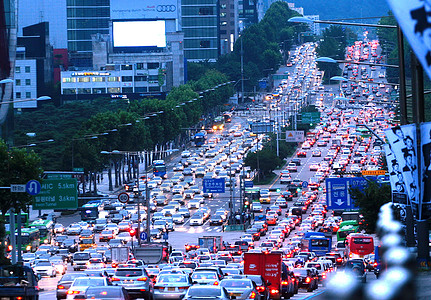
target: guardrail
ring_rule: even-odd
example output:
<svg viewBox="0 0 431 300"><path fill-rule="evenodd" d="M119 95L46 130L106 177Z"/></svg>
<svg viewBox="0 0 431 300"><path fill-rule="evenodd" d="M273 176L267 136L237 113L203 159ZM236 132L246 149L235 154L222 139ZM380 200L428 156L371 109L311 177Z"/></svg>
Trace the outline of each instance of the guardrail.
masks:
<svg viewBox="0 0 431 300"><path fill-rule="evenodd" d="M392 203L387 203L381 207L377 227L377 233L380 239L380 258L379 275L378 279L367 284L360 284L354 274L346 272L338 272L328 283L325 295L325 299L350 300L362 299L365 300L389 300L416 299L415 284L415 258L403 244L402 229L401 223L394 218L394 209Z"/></svg>

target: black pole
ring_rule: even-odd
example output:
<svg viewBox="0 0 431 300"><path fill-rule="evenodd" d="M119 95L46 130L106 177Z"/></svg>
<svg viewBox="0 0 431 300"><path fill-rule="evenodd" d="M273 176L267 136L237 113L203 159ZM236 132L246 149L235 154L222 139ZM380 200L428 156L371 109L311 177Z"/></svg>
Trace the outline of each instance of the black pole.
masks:
<svg viewBox="0 0 431 300"><path fill-rule="evenodd" d="M398 24L397 29L398 52L399 68L399 99L400 109L401 125L404 125L408 123L407 113L406 90L406 85L405 80L406 76L405 74L404 51L404 41L403 34Z"/></svg>

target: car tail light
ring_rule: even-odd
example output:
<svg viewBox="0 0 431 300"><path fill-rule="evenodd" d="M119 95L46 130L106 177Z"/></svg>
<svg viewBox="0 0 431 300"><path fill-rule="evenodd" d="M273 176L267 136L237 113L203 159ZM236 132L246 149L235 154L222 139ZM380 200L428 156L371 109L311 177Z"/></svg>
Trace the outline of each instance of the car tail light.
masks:
<svg viewBox="0 0 431 300"><path fill-rule="evenodd" d="M74 291L70 290L66 293L69 295L75 295L80 293L80 291L75 291L77 290Z"/></svg>
<svg viewBox="0 0 431 300"><path fill-rule="evenodd" d="M306 283L310 283L311 282L311 278L309 277L307 277L305 281Z"/></svg>
<svg viewBox="0 0 431 300"><path fill-rule="evenodd" d="M186 290L190 287L188 286L181 286L183 287L178 287L179 290Z"/></svg>
<svg viewBox="0 0 431 300"><path fill-rule="evenodd" d="M325 279L326 279L326 275L325 271L322 275L322 278Z"/></svg>
<svg viewBox="0 0 431 300"><path fill-rule="evenodd" d="M119 265L117 263L113 263L110 265L114 268L115 268Z"/></svg>
<svg viewBox="0 0 431 300"><path fill-rule="evenodd" d="M260 292L261 293L265 291L265 287L263 286L257 286L257 288L256 288L258 292Z"/></svg>
<svg viewBox="0 0 431 300"><path fill-rule="evenodd" d="M294 278L292 278L292 282L294 283L296 279Z"/></svg>
<svg viewBox="0 0 431 300"><path fill-rule="evenodd" d="M218 280L217 282L216 280L213 284L213 285L218 286L219 284Z"/></svg>
<svg viewBox="0 0 431 300"><path fill-rule="evenodd" d="M154 286L153 288L156 290L163 290L164 288L164 286Z"/></svg>
<svg viewBox="0 0 431 300"><path fill-rule="evenodd" d="M120 281L120 279L115 277L113 277L112 276L111 281Z"/></svg>
<svg viewBox="0 0 431 300"><path fill-rule="evenodd" d="M58 289L64 289L66 288L62 285L58 285L57 288Z"/></svg>
<svg viewBox="0 0 431 300"><path fill-rule="evenodd" d="M342 262L342 258L337 258L336 261L338 262Z"/></svg>
<svg viewBox="0 0 431 300"><path fill-rule="evenodd" d="M270 292L270 294L278 294L279 292L279 290L277 289L271 289Z"/></svg>
<svg viewBox="0 0 431 300"><path fill-rule="evenodd" d="M288 285L288 281L282 281L281 284L284 285Z"/></svg>
<svg viewBox="0 0 431 300"><path fill-rule="evenodd" d="M142 278L138 278L137 281L147 281L148 278L146 277L140 277Z"/></svg>
<svg viewBox="0 0 431 300"><path fill-rule="evenodd" d="M377 267L378 263L376 262L372 265L375 267Z"/></svg>
<svg viewBox="0 0 431 300"><path fill-rule="evenodd" d="M20 297L16 297L17 300L22 300L23 298L19 296Z"/></svg>
<svg viewBox="0 0 431 300"><path fill-rule="evenodd" d="M256 296L256 292L252 291L249 296L250 299L254 299Z"/></svg>

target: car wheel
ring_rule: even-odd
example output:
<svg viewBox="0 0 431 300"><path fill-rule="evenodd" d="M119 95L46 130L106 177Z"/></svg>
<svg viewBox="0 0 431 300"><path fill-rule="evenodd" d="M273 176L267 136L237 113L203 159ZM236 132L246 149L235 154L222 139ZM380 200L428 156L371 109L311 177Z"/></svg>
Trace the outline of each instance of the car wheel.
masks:
<svg viewBox="0 0 431 300"><path fill-rule="evenodd" d="M313 287L309 287L308 289L307 287L307 292L312 292L314 290Z"/></svg>

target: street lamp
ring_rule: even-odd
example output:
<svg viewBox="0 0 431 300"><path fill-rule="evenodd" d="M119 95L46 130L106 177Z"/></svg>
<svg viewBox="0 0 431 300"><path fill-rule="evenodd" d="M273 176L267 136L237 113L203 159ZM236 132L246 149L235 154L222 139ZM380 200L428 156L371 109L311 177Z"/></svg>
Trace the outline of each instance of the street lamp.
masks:
<svg viewBox="0 0 431 300"><path fill-rule="evenodd" d="M399 68L399 66L398 65L380 64L371 63L354 61L352 60L336 60L332 58L328 57L320 57L315 59L316 62L335 63L344 63L362 65L375 66L386 67Z"/></svg>

